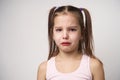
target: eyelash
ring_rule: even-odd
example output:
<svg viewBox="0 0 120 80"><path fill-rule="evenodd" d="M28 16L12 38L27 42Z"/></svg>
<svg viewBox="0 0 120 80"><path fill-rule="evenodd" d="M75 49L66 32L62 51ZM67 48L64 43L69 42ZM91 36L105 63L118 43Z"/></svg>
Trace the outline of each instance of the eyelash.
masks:
<svg viewBox="0 0 120 80"><path fill-rule="evenodd" d="M69 29L67 30L69 31L73 31L71 32L76 31L77 31L77 29L71 28ZM55 31L59 32L63 30L61 29L55 29Z"/></svg>
<svg viewBox="0 0 120 80"><path fill-rule="evenodd" d="M63 30L61 29L56 29L55 31L59 32Z"/></svg>
<svg viewBox="0 0 120 80"><path fill-rule="evenodd" d="M77 29L73 29L75 28L71 29L69 30L71 31L77 31Z"/></svg>

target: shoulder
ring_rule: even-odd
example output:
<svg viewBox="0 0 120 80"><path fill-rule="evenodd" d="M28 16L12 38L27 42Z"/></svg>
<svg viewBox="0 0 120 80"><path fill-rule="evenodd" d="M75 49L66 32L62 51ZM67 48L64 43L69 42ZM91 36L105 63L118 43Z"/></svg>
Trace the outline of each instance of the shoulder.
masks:
<svg viewBox="0 0 120 80"><path fill-rule="evenodd" d="M45 80L46 73L47 61L45 61L41 63L38 68L37 79L38 80Z"/></svg>
<svg viewBox="0 0 120 80"><path fill-rule="evenodd" d="M39 70L43 69L42 70L46 69L47 63L47 61L45 61L41 63L38 68Z"/></svg>
<svg viewBox="0 0 120 80"><path fill-rule="evenodd" d="M103 67L103 64L100 62L101 61L95 58L90 58L90 66L93 68L98 68Z"/></svg>
<svg viewBox="0 0 120 80"><path fill-rule="evenodd" d="M38 71L46 71L47 63L47 61L45 61L41 63L38 67Z"/></svg>
<svg viewBox="0 0 120 80"><path fill-rule="evenodd" d="M104 77L104 70L102 62L98 59L96 58L90 58L90 67L92 75L94 80L105 80Z"/></svg>

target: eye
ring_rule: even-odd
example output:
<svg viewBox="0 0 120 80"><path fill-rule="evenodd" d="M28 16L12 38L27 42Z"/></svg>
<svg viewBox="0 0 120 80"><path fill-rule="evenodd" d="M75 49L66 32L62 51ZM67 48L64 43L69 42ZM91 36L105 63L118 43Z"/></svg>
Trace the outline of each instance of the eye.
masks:
<svg viewBox="0 0 120 80"><path fill-rule="evenodd" d="M77 31L77 29L73 28L71 28L70 31Z"/></svg>
<svg viewBox="0 0 120 80"><path fill-rule="evenodd" d="M57 28L59 29L55 29L55 31L59 32L63 30L61 29Z"/></svg>

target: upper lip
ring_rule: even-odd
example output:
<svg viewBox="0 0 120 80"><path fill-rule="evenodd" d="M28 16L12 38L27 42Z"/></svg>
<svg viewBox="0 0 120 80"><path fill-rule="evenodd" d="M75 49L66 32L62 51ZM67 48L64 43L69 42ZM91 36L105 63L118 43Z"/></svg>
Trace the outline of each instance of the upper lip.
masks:
<svg viewBox="0 0 120 80"><path fill-rule="evenodd" d="M70 44L70 42L63 42L60 44Z"/></svg>

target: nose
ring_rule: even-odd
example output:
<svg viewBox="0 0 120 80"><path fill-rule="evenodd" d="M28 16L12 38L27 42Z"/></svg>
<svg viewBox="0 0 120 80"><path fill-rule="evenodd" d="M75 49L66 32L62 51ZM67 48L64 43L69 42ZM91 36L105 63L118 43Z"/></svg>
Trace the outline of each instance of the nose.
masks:
<svg viewBox="0 0 120 80"><path fill-rule="evenodd" d="M69 37L68 33L69 32L65 31L63 33L63 39L68 39Z"/></svg>

